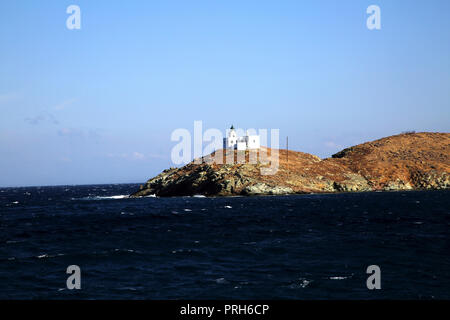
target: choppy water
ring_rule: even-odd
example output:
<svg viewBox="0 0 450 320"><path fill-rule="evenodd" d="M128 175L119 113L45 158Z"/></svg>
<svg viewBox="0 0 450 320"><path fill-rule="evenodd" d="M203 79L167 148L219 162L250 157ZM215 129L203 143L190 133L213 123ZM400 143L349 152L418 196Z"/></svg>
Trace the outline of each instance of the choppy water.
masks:
<svg viewBox="0 0 450 320"><path fill-rule="evenodd" d="M21 298L80 299L196 299L235 298L344 299L401 298L450 299L450 191L375 193L262 197L207 198L196 197L127 199L123 197L136 189L138 185L91 185L0 189L0 299ZM370 265L380 265L382 290L369 291L366 286L366 268ZM81 268L81 290L67 290L66 285L66 267L76 264Z"/></svg>

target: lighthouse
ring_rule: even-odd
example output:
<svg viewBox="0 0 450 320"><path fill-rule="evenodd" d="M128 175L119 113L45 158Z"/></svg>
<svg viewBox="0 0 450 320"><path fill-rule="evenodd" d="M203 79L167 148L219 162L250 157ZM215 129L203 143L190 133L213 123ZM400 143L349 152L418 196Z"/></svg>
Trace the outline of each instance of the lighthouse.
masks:
<svg viewBox="0 0 450 320"><path fill-rule="evenodd" d="M223 139L223 149L240 150L247 150L260 149L260 135L250 135L246 134L245 136L241 137L238 136L235 129L233 124L228 132L227 137Z"/></svg>

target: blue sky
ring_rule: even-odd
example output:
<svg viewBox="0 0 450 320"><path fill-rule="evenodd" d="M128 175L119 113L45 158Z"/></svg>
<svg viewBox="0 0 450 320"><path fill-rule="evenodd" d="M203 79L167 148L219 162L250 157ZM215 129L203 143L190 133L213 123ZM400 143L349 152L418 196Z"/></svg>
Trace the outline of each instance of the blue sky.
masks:
<svg viewBox="0 0 450 320"><path fill-rule="evenodd" d="M407 130L448 132L450 121L450 1L378 1L324 1L229 1L164 1L6 0L0 2L0 186L142 182L171 165L170 152L175 143L170 141L170 134L177 128L193 129L193 120L202 120L204 128L226 129L232 124L241 128L279 128L281 137L289 136L289 148L326 157L345 147ZM380 5L382 30L366 29L366 8L372 4ZM68 30L66 9L71 3L81 7L81 30Z"/></svg>

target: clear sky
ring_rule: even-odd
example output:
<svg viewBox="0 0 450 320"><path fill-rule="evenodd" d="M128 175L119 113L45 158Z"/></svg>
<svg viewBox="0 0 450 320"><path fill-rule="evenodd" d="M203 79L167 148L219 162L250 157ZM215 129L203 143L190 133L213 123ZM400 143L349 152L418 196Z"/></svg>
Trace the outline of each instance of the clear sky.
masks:
<svg viewBox="0 0 450 320"><path fill-rule="evenodd" d="M170 141L171 132L179 127L193 130L193 120L202 120L204 128L226 129L232 124L241 128L279 128L281 137L289 136L289 148L326 157L345 147L408 130L449 132L450 125L450 1L370 0L316 1L213 0L147 1L73 0L1 0L0 6L0 186L143 182L171 165L170 152L175 143ZM67 8L71 3L81 7L81 30L66 29ZM381 30L368 30L366 7L376 3L381 9Z"/></svg>

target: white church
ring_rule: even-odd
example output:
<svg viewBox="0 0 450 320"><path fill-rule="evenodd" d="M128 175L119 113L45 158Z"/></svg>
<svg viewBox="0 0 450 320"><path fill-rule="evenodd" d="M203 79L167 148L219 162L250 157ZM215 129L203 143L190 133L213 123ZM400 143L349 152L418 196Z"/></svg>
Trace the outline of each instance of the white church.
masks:
<svg viewBox="0 0 450 320"><path fill-rule="evenodd" d="M233 125L232 125L230 129L226 138L223 138L223 148L226 149L239 150L243 150L260 149L260 135L250 135L246 134L246 135L242 137L238 137Z"/></svg>

